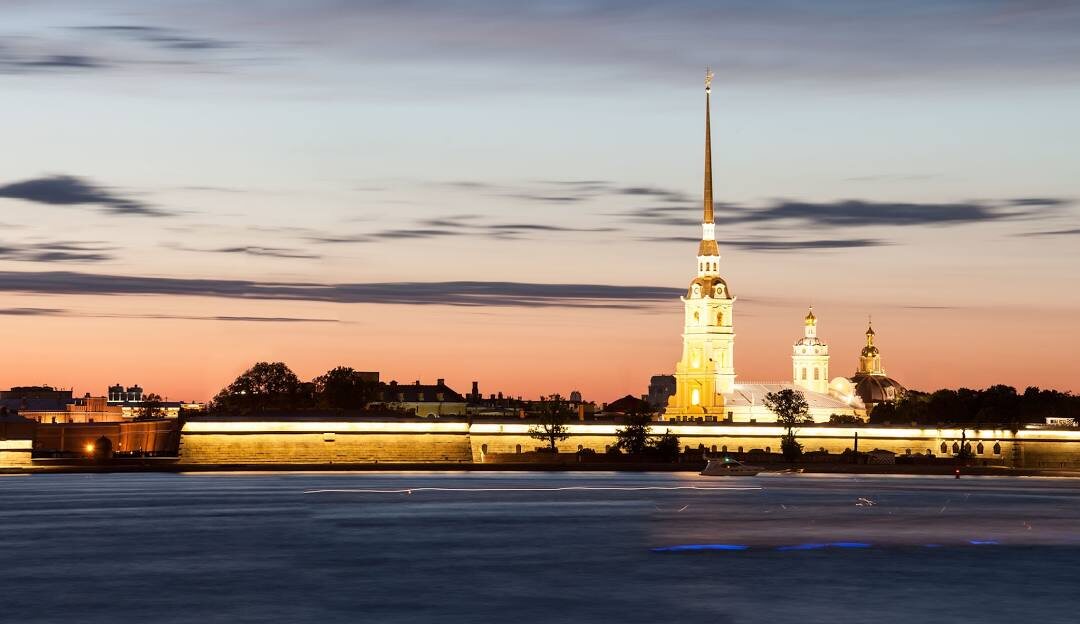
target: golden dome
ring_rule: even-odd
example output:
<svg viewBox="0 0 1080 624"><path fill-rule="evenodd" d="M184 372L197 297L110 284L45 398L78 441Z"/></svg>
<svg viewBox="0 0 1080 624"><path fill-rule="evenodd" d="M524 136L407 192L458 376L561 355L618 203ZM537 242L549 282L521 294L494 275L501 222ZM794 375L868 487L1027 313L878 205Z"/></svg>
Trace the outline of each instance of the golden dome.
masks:
<svg viewBox="0 0 1080 624"><path fill-rule="evenodd" d="M807 316L805 318L805 324L809 326L810 325L816 325L816 318L813 313L812 306L810 306Z"/></svg>

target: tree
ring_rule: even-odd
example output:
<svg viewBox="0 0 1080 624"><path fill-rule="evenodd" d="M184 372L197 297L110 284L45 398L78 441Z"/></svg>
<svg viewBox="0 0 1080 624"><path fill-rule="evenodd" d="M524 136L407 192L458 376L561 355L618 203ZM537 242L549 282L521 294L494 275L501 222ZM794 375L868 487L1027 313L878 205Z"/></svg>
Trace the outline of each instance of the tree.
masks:
<svg viewBox="0 0 1080 624"><path fill-rule="evenodd" d="M764 399L764 405L777 415L777 422L787 430L781 439L781 451L787 461L795 461L802 453L802 445L796 440L795 431L795 426L809 420L809 406L802 393L793 389L784 389L777 392L769 392Z"/></svg>
<svg viewBox="0 0 1080 624"><path fill-rule="evenodd" d="M571 409L565 400L560 395L556 394L546 398L541 397L540 409L537 415L537 422L529 428L529 434L531 438L547 442L550 453L557 453L557 443L570 437L569 429L567 425L570 419Z"/></svg>
<svg viewBox="0 0 1080 624"><path fill-rule="evenodd" d="M136 419L141 420L148 420L164 418L166 414L162 398L159 394L152 393L144 395L142 403L137 412Z"/></svg>
<svg viewBox="0 0 1080 624"><path fill-rule="evenodd" d="M650 447L651 433L651 414L641 411L636 411L627 414L625 418L625 425L622 429L618 429L615 434L617 439L616 446L629 455L633 456L642 454Z"/></svg>
<svg viewBox="0 0 1080 624"><path fill-rule="evenodd" d="M680 452L680 443L679 438L668 429L662 434L656 438L653 444L653 448L658 456L663 460L673 462L678 460Z"/></svg>
<svg viewBox="0 0 1080 624"><path fill-rule="evenodd" d="M363 408L375 398L376 388L376 383L367 379L363 374L349 367L339 366L318 377L313 380L313 390L315 403L319 406L340 409L358 409Z"/></svg>
<svg viewBox="0 0 1080 624"><path fill-rule="evenodd" d="M212 410L241 413L250 413L266 410L295 409L299 407L306 407L299 378L283 362L259 362L240 375L228 386L219 392L212 401Z"/></svg>
<svg viewBox="0 0 1080 624"><path fill-rule="evenodd" d="M863 420L851 414L831 414L830 417L829 424L838 425L858 425L863 423Z"/></svg>

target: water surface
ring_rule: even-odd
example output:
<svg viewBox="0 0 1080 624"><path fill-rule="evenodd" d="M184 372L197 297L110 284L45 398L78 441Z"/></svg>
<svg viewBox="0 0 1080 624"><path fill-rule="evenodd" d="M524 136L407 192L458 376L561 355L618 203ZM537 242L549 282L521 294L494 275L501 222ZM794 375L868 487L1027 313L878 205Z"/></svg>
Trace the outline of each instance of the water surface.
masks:
<svg viewBox="0 0 1080 624"><path fill-rule="evenodd" d="M1007 622L1076 622L1080 617L1080 481L1060 479L772 475L750 478L710 479L687 474L519 473L116 474L0 476L0 620L7 622L516 622ZM637 489L729 487L750 489Z"/></svg>

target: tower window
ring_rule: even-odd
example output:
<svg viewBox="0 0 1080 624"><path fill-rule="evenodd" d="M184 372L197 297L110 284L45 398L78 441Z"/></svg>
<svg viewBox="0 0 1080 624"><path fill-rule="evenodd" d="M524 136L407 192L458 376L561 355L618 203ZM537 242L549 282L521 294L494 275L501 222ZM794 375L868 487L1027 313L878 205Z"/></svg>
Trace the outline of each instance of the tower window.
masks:
<svg viewBox="0 0 1080 624"><path fill-rule="evenodd" d="M818 368L815 368L813 377L815 381L820 379L820 372Z"/></svg>
<svg viewBox="0 0 1080 624"><path fill-rule="evenodd" d="M696 406L700 404L700 390L696 388L691 390L691 404Z"/></svg>

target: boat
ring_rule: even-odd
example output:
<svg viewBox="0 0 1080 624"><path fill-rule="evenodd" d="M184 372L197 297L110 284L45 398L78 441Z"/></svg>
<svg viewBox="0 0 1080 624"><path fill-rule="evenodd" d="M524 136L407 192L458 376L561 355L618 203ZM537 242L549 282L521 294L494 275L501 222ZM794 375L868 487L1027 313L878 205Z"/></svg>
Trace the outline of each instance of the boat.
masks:
<svg viewBox="0 0 1080 624"><path fill-rule="evenodd" d="M712 458L706 457L708 464L699 474L703 476L754 476L761 472L764 468L748 465L726 456Z"/></svg>

